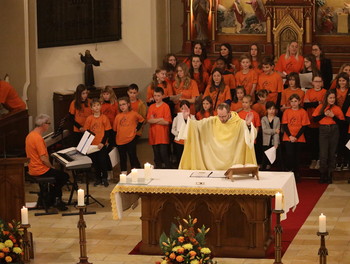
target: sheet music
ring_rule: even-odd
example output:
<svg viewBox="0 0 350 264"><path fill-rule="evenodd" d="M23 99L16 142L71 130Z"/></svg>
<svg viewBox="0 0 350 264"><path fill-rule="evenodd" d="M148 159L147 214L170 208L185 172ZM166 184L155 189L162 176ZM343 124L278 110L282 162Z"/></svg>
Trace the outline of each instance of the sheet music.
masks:
<svg viewBox="0 0 350 264"><path fill-rule="evenodd" d="M303 74L299 74L300 82L301 89L302 88L310 88L314 87L312 85L312 73L301 73Z"/></svg>
<svg viewBox="0 0 350 264"><path fill-rule="evenodd" d="M81 153L85 155L87 152L92 142L95 137L95 136L90 133L89 131L85 131L82 138L79 143L76 149Z"/></svg>
<svg viewBox="0 0 350 264"><path fill-rule="evenodd" d="M274 146L270 148L265 151L265 153L269 160L272 165L276 159L276 148Z"/></svg>

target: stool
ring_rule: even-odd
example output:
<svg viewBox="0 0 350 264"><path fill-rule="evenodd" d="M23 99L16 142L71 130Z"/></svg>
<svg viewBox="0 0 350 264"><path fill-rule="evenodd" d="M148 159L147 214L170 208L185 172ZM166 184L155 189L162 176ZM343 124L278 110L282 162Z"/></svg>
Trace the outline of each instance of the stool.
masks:
<svg viewBox="0 0 350 264"><path fill-rule="evenodd" d="M37 205L35 209L39 209L41 205L45 212L41 213L37 213L33 214L36 216L47 215L58 214L58 212L57 211L53 212L49 212L49 208L51 204L50 190L52 185L56 182L54 177L40 177L30 176L29 174L30 181L34 183L38 183L39 185L39 192L31 192L29 193L34 193L38 195Z"/></svg>

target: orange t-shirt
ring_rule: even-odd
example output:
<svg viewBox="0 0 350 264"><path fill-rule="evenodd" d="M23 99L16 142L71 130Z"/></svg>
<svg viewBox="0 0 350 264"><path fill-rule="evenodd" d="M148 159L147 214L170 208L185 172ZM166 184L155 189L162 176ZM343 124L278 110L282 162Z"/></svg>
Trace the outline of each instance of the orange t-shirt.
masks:
<svg viewBox="0 0 350 264"><path fill-rule="evenodd" d="M295 56L290 56L286 61L285 56L285 54L282 54L279 58L276 65L275 70L281 72L285 72L288 74L290 74L292 72L300 73L304 66L304 59L303 57L299 55L297 60Z"/></svg>
<svg viewBox="0 0 350 264"><path fill-rule="evenodd" d="M84 124L88 116L92 115L92 111L90 107L90 99L88 99L88 103L86 107L85 104L83 104L81 105L81 109L79 110L76 109L74 103L75 105L75 100L72 101L70 105L69 112L70 114L74 115L74 120L82 126L84 126ZM80 131L75 125L74 128L74 132L80 132Z"/></svg>
<svg viewBox="0 0 350 264"><path fill-rule="evenodd" d="M346 113L346 117L349 117L350 119L350 107L349 107ZM348 131L349 135L350 133L350 125L347 126L349 126Z"/></svg>
<svg viewBox="0 0 350 264"><path fill-rule="evenodd" d="M84 125L84 129L89 130L95 134L95 137L93 141L92 140L92 145L97 145L101 143L106 131L112 129L108 117L102 114L98 117L93 116L95 115L90 115L86 120Z"/></svg>
<svg viewBox="0 0 350 264"><path fill-rule="evenodd" d="M310 124L310 123L307 112L303 109L301 108L296 110L290 109L286 109L283 114L282 119L282 124L288 124L288 128L290 132L291 135L295 137L298 133L301 128ZM305 142L305 137L303 133L297 140L296 142ZM286 132L284 132L283 139L283 141L290 141L290 140Z"/></svg>
<svg viewBox="0 0 350 264"><path fill-rule="evenodd" d="M266 115L266 105L264 102L263 104L258 102L256 103L252 106L252 109L258 113L260 118L260 119L264 116Z"/></svg>
<svg viewBox="0 0 350 264"><path fill-rule="evenodd" d="M236 85L239 86L244 86L245 90L247 95L250 95L253 87L253 84L257 84L258 78L258 76L256 72L252 69L251 68L248 72L248 73L245 74L241 71L237 72L235 76L236 80Z"/></svg>
<svg viewBox="0 0 350 264"><path fill-rule="evenodd" d="M26 105L23 100L19 97L16 91L10 84L5 81L0 81L0 103L4 105L7 109L12 110L22 110L26 109Z"/></svg>
<svg viewBox="0 0 350 264"><path fill-rule="evenodd" d="M259 115L256 111L252 110L248 111L243 110L238 113L238 115L239 115L241 119L245 120L245 119L249 112L253 113L254 118L253 118L252 122L254 126L255 127L257 128L261 126L261 123Z"/></svg>
<svg viewBox="0 0 350 264"><path fill-rule="evenodd" d="M330 89L336 89L337 83L336 79L335 79L331 82Z"/></svg>
<svg viewBox="0 0 350 264"><path fill-rule="evenodd" d="M25 142L25 147L27 156L30 160L28 166L29 170L29 174L32 176L38 176L43 174L47 172L50 168L43 163L40 157L45 156L49 157L47 149L45 142L43 138L39 133L35 131L31 131L27 136Z"/></svg>
<svg viewBox="0 0 350 264"><path fill-rule="evenodd" d="M145 120L147 116L147 111L145 103L139 99L138 98L135 102L131 102L131 106L132 110L136 112L141 115ZM136 132L136 135L141 136L143 131L143 127L145 126L142 126L141 129Z"/></svg>
<svg viewBox="0 0 350 264"><path fill-rule="evenodd" d="M223 91L218 94L218 89L213 90L215 91L210 91L211 86L208 85L203 96L203 98L207 96L209 96L212 98L213 102L213 107L215 111L217 107L217 106L222 103L223 103L227 100L231 100L231 97L230 88L226 85Z"/></svg>
<svg viewBox="0 0 350 264"><path fill-rule="evenodd" d="M237 103L232 102L230 108L231 111L239 112L242 111L242 101L238 101Z"/></svg>
<svg viewBox="0 0 350 264"><path fill-rule="evenodd" d="M320 89L322 90L317 91L313 88L308 90L307 89L304 99L304 103L309 102L319 102L320 105L323 100L326 92L326 90L324 89ZM315 128L319 127L319 125L317 122L313 121L312 115L316 107L311 107L306 109L307 112L310 120L310 126L308 127Z"/></svg>
<svg viewBox="0 0 350 264"><path fill-rule="evenodd" d="M194 97L200 96L199 95L198 87L196 81L195 81L191 79L190 83L187 89L184 89L183 86L183 82L180 83L178 88L176 85L176 82L174 82L173 86L175 94L175 95L179 94L183 94L182 95L180 100L192 99ZM195 115L195 108L193 103L191 103L190 110L191 114ZM180 102L179 102L175 104L175 113L179 112L180 111L180 107L179 106Z"/></svg>
<svg viewBox="0 0 350 264"><path fill-rule="evenodd" d="M344 115L340 107L336 105L333 105L331 109L331 110L338 119L342 120L346 119L344 117ZM332 125L337 123L330 117L326 116L320 120L319 123L321 125ZM322 104L320 104L315 110L312 116L314 116L315 117L320 115L321 107L322 109ZM324 111L325 112L330 109L330 106L327 106Z"/></svg>
<svg viewBox="0 0 350 264"><path fill-rule="evenodd" d="M169 125L152 124L150 124L149 133L149 145L165 144L169 144ZM169 124L172 122L171 114L169 106L165 103L164 102L159 106L157 106L156 103L151 105L148 110L147 119L148 120L152 119L153 118L163 118L164 120L169 122Z"/></svg>
<svg viewBox="0 0 350 264"><path fill-rule="evenodd" d="M206 58L203 63L202 65L203 71L208 73L209 75L211 72L212 68L212 64L210 59ZM183 62L187 64L187 65L190 70L190 65L191 63L189 59L190 58L185 58Z"/></svg>
<svg viewBox="0 0 350 264"><path fill-rule="evenodd" d="M203 79L201 82L200 79L199 73L194 73L193 75L193 79L196 81L199 93L203 94L207 85L208 85L209 81L209 77L208 73L204 71L203 74Z"/></svg>
<svg viewBox="0 0 350 264"><path fill-rule="evenodd" d="M299 88L293 90L290 88L288 88L282 91L281 100L281 105L290 106L289 98L292 94L296 94L299 95L301 101L301 105L303 105L304 98L305 94L304 91Z"/></svg>
<svg viewBox="0 0 350 264"><path fill-rule="evenodd" d="M336 89L337 99L337 105L341 108L342 108L346 98L348 91L348 89L342 90L339 88Z"/></svg>
<svg viewBox="0 0 350 264"><path fill-rule="evenodd" d="M173 88L172 88L171 84L165 81L166 85L163 84L165 83L158 84L157 88L158 87L162 87L164 91L164 97L168 97L174 94L173 92ZM149 102L150 102L150 99L153 98L154 89L152 89L152 84L150 84L147 88L147 97L146 101Z"/></svg>
<svg viewBox="0 0 350 264"><path fill-rule="evenodd" d="M235 77L233 73L227 70L225 70L222 75L223 76L225 85L229 86L230 89L235 89L236 87L236 82ZM208 84L210 84L212 80L212 76L210 76Z"/></svg>
<svg viewBox="0 0 350 264"><path fill-rule="evenodd" d="M258 78L257 89L257 91L264 89L265 89L270 92L269 93L267 97L267 101L272 101L277 104L278 94L279 92L280 94L283 90L283 82L282 77L276 72L271 73L273 74L268 75L264 73L261 73Z"/></svg>
<svg viewBox="0 0 350 264"><path fill-rule="evenodd" d="M209 111L205 111L203 115L201 112L197 112L195 116L197 120L201 120L205 118L207 118L211 116ZM212 114L215 115L215 113Z"/></svg>
<svg viewBox="0 0 350 264"><path fill-rule="evenodd" d="M118 103L116 102L113 104L104 102L101 106L101 114L103 114L107 116L110 122L111 126L113 126L113 123L116 116L119 112L119 110Z"/></svg>
<svg viewBox="0 0 350 264"><path fill-rule="evenodd" d="M136 134L136 128L139 122L140 123L145 121L145 120L141 115L136 112L132 110L125 113L124 112L120 113L116 116L114 121L113 130L116 131L116 141L117 145L124 145L130 142L135 138Z"/></svg>

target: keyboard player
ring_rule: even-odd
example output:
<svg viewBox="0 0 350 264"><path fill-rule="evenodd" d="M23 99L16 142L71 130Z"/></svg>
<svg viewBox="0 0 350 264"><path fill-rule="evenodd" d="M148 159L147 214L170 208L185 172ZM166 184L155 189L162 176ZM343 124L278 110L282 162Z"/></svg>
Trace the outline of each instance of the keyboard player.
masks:
<svg viewBox="0 0 350 264"><path fill-rule="evenodd" d="M44 140L43 135L48 129L51 123L49 116L45 114L41 114L36 117L35 122L35 128L27 135L25 143L27 156L30 160L28 166L29 170L29 174L33 177L54 177L56 182L53 189L52 197L54 197L54 205L58 210L63 211L68 209L62 201L62 188L67 182L69 177L68 174L54 168L50 162L48 153L46 145Z"/></svg>

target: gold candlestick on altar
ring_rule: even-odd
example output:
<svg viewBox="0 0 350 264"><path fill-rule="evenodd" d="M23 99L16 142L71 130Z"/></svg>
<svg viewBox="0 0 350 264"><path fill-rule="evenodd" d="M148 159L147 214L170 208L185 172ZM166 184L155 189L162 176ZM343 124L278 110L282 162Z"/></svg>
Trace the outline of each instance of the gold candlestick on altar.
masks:
<svg viewBox="0 0 350 264"><path fill-rule="evenodd" d="M30 241L28 235L28 229L30 226L30 224L21 224L21 228L23 228L23 254L23 260L25 263L29 263L30 261Z"/></svg>
<svg viewBox="0 0 350 264"><path fill-rule="evenodd" d="M89 262L88 261L86 245L86 230L85 232L86 224L84 218L84 211L86 207L85 205L83 206L77 206L77 207L79 210L79 220L77 226L79 230L79 234L80 254L80 261L76 264L93 264Z"/></svg>
<svg viewBox="0 0 350 264"><path fill-rule="evenodd" d="M284 210L273 210L273 211L276 215L276 224L274 229L275 231L275 259L274 264L283 264L282 261L282 244L281 246L282 238L282 234L283 230L281 225L280 222L281 218L281 214L284 213Z"/></svg>
<svg viewBox="0 0 350 264"><path fill-rule="evenodd" d="M328 251L325 245L325 236L326 236L330 233L326 232L317 232L317 235L321 237L321 244L318 252L319 258L319 263L321 264L325 264L327 263L327 259Z"/></svg>

